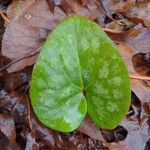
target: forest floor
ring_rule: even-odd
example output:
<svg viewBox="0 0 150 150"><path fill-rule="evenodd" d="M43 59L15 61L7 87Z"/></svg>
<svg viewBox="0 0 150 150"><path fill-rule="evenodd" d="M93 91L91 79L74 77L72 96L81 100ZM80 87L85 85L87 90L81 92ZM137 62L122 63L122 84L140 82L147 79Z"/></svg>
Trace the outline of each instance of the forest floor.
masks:
<svg viewBox="0 0 150 150"><path fill-rule="evenodd" d="M0 56L0 150L7 150L77 150L103 150L107 149L114 150L150 150L150 1L148 0L69 0L0 0ZM68 16L73 15L74 14L84 16L98 23L118 47L121 54L127 66L130 76L132 91L131 103L129 111L126 117L118 127L113 130L105 130L97 128L92 122L88 116L86 118L78 129L70 133L65 134L47 128L42 125L35 116L32 110L29 97L29 92L32 69L41 48L48 34L55 28L58 23Z"/></svg>

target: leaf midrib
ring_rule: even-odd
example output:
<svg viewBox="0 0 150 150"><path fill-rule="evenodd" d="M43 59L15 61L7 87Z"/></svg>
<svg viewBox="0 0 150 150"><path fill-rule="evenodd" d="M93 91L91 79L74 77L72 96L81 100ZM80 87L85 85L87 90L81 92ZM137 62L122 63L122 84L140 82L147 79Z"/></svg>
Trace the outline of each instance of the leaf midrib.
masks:
<svg viewBox="0 0 150 150"><path fill-rule="evenodd" d="M78 48L77 36L76 23L74 19L73 18L74 28L75 42L76 52L77 60L79 67L79 69L80 81L82 88L81 86L82 91L84 87L83 82L82 75L82 71L80 63L79 55ZM84 95L83 94L83 96L84 96Z"/></svg>

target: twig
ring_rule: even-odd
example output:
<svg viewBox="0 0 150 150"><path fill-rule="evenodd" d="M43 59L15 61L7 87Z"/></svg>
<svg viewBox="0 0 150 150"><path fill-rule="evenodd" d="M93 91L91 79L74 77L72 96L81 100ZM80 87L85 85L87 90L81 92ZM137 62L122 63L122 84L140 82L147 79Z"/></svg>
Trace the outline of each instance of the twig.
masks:
<svg viewBox="0 0 150 150"><path fill-rule="evenodd" d="M150 80L150 77L146 76L138 76L130 75L130 78L142 80Z"/></svg>
<svg viewBox="0 0 150 150"><path fill-rule="evenodd" d="M112 29L107 28L103 28L102 27L103 31L111 33L123 33L123 32Z"/></svg>
<svg viewBox="0 0 150 150"><path fill-rule="evenodd" d="M0 14L2 18L3 18L5 22L9 23L9 20L5 14L1 11L0 10Z"/></svg>
<svg viewBox="0 0 150 150"><path fill-rule="evenodd" d="M2 71L6 69L15 63L17 63L17 62L29 57L31 57L37 54L38 54L41 49L42 46L38 47L31 55L30 53L25 56L19 58L13 61L1 68L0 67L0 71Z"/></svg>
<svg viewBox="0 0 150 150"><path fill-rule="evenodd" d="M33 128L33 127L31 119L31 113L30 108L30 104L28 100L29 100L27 96L28 95L25 95L27 99L28 109L28 113L29 125L31 132Z"/></svg>

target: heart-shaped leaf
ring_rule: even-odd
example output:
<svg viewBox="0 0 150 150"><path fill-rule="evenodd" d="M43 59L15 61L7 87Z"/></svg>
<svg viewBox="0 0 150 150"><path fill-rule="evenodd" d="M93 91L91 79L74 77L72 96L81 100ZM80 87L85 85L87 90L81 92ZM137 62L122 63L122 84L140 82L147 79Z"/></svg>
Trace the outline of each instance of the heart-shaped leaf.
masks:
<svg viewBox="0 0 150 150"><path fill-rule="evenodd" d="M117 126L126 114L128 110L130 102L130 82L127 70L125 65L116 47L106 34L101 29L96 23L79 16L73 16L66 19L49 35L45 44L34 67L33 72L30 91L31 102L36 115L42 123L51 128L59 131L66 132L72 131L77 128L85 117L86 111L90 115L92 119L99 127L111 129Z"/></svg>

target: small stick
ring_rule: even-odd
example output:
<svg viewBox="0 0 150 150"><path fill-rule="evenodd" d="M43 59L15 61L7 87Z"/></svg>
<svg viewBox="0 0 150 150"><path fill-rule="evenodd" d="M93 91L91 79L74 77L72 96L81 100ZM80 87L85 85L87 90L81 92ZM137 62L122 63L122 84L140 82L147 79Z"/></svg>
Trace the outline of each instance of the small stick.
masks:
<svg viewBox="0 0 150 150"><path fill-rule="evenodd" d="M103 31L111 33L124 33L122 31L118 31L113 29L106 28L102 28L103 30Z"/></svg>
<svg viewBox="0 0 150 150"><path fill-rule="evenodd" d="M130 75L130 78L134 79L145 80L150 80L150 77L146 76L138 76Z"/></svg>
<svg viewBox="0 0 150 150"><path fill-rule="evenodd" d="M0 10L0 14L2 18L3 18L5 22L9 23L9 20L7 16L1 11Z"/></svg>

